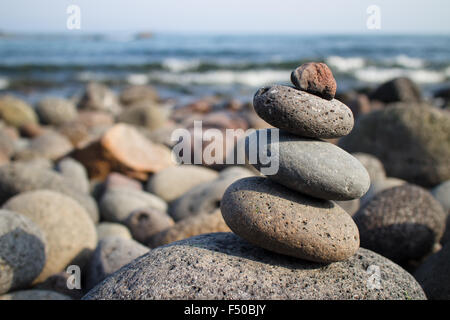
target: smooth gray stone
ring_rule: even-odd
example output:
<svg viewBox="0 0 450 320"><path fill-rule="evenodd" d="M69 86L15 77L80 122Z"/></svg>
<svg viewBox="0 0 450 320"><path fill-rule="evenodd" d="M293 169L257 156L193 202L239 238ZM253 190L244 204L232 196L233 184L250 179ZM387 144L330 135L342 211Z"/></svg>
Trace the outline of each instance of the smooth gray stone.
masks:
<svg viewBox="0 0 450 320"><path fill-rule="evenodd" d="M106 221L124 223L124 222L134 210L145 208L154 208L164 212L167 211L167 203L163 200L155 195L144 191L125 187L115 187L106 191L103 195L99 203L99 206L102 218Z"/></svg>
<svg viewBox="0 0 450 320"><path fill-rule="evenodd" d="M323 141L307 138L301 138L280 130L279 135L279 141L268 141L263 151L271 150L271 158L279 160L279 169L274 175L268 175L268 178L296 191L318 198L330 200L349 200L359 198L367 192L370 186L370 180L368 172L360 162L348 153L333 144ZM250 156L252 141L258 140L258 154L260 153L259 147L262 130L271 131L278 129L260 129L246 137L246 157L251 160ZM258 163L252 165L261 172L261 157L258 156ZM268 133L267 137L274 137Z"/></svg>
<svg viewBox="0 0 450 320"><path fill-rule="evenodd" d="M347 260L326 265L306 261L276 254L250 244L233 233L212 233L198 236L183 240L155 249L119 270L89 292L83 299L87 300L114 299L221 299L231 300L238 299L313 299L317 300L344 299L427 299L421 287L409 273L389 260L377 254L362 248L354 255ZM371 287L369 267L378 266L381 277L378 288Z"/></svg>

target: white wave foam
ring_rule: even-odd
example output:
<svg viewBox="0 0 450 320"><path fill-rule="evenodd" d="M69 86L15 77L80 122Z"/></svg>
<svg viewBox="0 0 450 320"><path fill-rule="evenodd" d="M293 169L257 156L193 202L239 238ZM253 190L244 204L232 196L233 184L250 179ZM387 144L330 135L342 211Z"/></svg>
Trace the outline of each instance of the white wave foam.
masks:
<svg viewBox="0 0 450 320"><path fill-rule="evenodd" d="M350 57L346 58L338 56L331 56L326 59L326 62L331 68L335 68L337 71L342 72L348 72L360 69L364 67L365 65L365 61L363 58L359 57Z"/></svg>
<svg viewBox="0 0 450 320"><path fill-rule="evenodd" d="M410 70L398 68L383 68L370 67L355 71L354 75L357 79L365 82L374 83L379 83L387 81L397 77L407 77L418 83L425 84L434 83L438 83L444 81L447 77L444 72L435 71L431 70L420 69L414 70Z"/></svg>
<svg viewBox="0 0 450 320"><path fill-rule="evenodd" d="M8 79L3 77L0 77L0 90L3 89L4 89L8 88L9 84L10 83Z"/></svg>
<svg viewBox="0 0 450 320"><path fill-rule="evenodd" d="M107 79L107 77L106 76L99 73L97 73L89 71L81 71L83 72L78 72L75 77L78 81L86 82L93 81L101 81Z"/></svg>
<svg viewBox="0 0 450 320"><path fill-rule="evenodd" d="M144 74L131 74L126 77L126 81L130 84L135 85L144 85L148 83L149 79L148 75Z"/></svg>
<svg viewBox="0 0 450 320"><path fill-rule="evenodd" d="M198 60L185 60L173 58L167 58L169 59L165 59L162 63L163 66L173 72L181 72L191 70L194 68L196 68L200 65L200 61Z"/></svg>
<svg viewBox="0 0 450 320"><path fill-rule="evenodd" d="M425 61L419 58L414 58L404 55L398 55L400 56L396 56L393 60L394 64L407 68L416 69L423 68L425 65Z"/></svg>
<svg viewBox="0 0 450 320"><path fill-rule="evenodd" d="M226 70L218 71L213 71L202 73L186 73L180 74L157 72L151 73L149 76L149 80L160 81L166 83L174 83L180 85L192 84L205 85L213 84L216 85L225 85L240 84L255 87L270 84L274 82L286 82L290 75L290 71L286 70L276 70L266 69L268 70L244 71L230 71Z"/></svg>
<svg viewBox="0 0 450 320"><path fill-rule="evenodd" d="M448 66L445 70L444 72L447 78L450 78L450 66Z"/></svg>

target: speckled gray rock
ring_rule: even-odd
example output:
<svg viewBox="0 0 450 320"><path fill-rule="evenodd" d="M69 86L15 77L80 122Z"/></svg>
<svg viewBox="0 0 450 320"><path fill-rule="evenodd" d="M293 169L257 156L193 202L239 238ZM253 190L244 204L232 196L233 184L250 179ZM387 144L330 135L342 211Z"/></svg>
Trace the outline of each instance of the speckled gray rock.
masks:
<svg viewBox="0 0 450 320"><path fill-rule="evenodd" d="M155 249L117 272L89 292L83 299L89 300L102 299L223 299L231 300L238 299L313 299L317 300L342 299L425 299L425 294L413 277L397 265L377 254L361 248L357 253L346 261L323 265L276 254L250 244L232 233L216 233L194 237ZM370 289L367 282L370 275L367 270L372 264L380 267L382 281L380 289Z"/></svg>
<svg viewBox="0 0 450 320"><path fill-rule="evenodd" d="M174 222L172 218L165 212L154 208L140 208L142 209L137 209L132 212L125 221L124 224L128 227L132 234L133 238L140 242L144 243L150 237L156 234L173 226Z"/></svg>
<svg viewBox="0 0 450 320"><path fill-rule="evenodd" d="M74 199L87 210L94 223L98 222L99 216L97 205L93 198L73 188L69 181L59 174L51 170L35 166L22 163L11 163L0 167L0 204L4 203L8 199L16 194L28 191L43 189L53 190L66 195Z"/></svg>
<svg viewBox="0 0 450 320"><path fill-rule="evenodd" d="M153 175L149 180L146 187L146 190L160 197L168 202L172 201L194 187L200 184L214 180L218 177L218 172L204 167L191 165L182 165L167 168Z"/></svg>
<svg viewBox="0 0 450 320"><path fill-rule="evenodd" d="M67 296L57 292L46 290L36 290L26 290L11 292L7 294L0 296L0 300L71 300L71 298Z"/></svg>
<svg viewBox="0 0 450 320"><path fill-rule="evenodd" d="M107 237L113 236L120 237L126 239L132 239L132 236L128 228L122 224L110 222L102 222L95 226L97 227L96 228L97 236L98 240L100 240Z"/></svg>
<svg viewBox="0 0 450 320"><path fill-rule="evenodd" d="M446 300L450 300L450 244L447 244L439 251L425 260L422 265L418 268L414 274L415 278L421 285L429 299Z"/></svg>
<svg viewBox="0 0 450 320"><path fill-rule="evenodd" d="M371 112L359 118L352 132L339 140L339 146L350 152L365 152L375 155L383 164L388 176L395 177L429 188L433 187L440 183L450 179L450 112L433 108L415 106L408 104L395 105Z"/></svg>
<svg viewBox="0 0 450 320"><path fill-rule="evenodd" d="M424 189L414 185L406 184L401 186L388 189L378 194L354 215L354 219L359 228L361 239L361 246L372 250L398 263L403 263L409 260L419 260L431 251L435 243L439 242L444 230L446 215L438 201L434 199L430 193Z"/></svg>
<svg viewBox="0 0 450 320"><path fill-rule="evenodd" d="M36 106L36 112L39 118L41 123L45 124L56 125L60 125L69 122L74 121L77 117L77 112L75 104L72 101L60 98L48 97L41 100Z"/></svg>
<svg viewBox="0 0 450 320"><path fill-rule="evenodd" d="M260 140L265 132L272 132L266 136L271 137L268 143L263 145L263 153L271 152L272 166L277 167L273 164L278 159L279 169L275 174L268 175L269 179L273 180L289 188L314 197L331 200L348 200L359 198L366 193L370 185L370 179L367 171L357 159L338 147L328 142L307 138L301 138L279 130L279 141L273 140L273 129L262 129L254 132L246 137L246 157L251 160L253 149L258 149L258 154L261 155L261 150L259 150ZM257 164L250 163L259 170L267 166L259 164L261 160L259 155Z"/></svg>
<svg viewBox="0 0 450 320"><path fill-rule="evenodd" d="M384 180L386 177L386 173L383 166L382 162L379 159L372 155L367 153L353 153L352 156L353 156L362 163L362 164L366 169L369 174L371 182L377 181L380 180Z"/></svg>
<svg viewBox="0 0 450 320"><path fill-rule="evenodd" d="M27 217L35 223L42 231L45 237L48 248L48 253L45 266L35 282L41 282L51 275L61 271L69 264L75 264L83 267L96 245L97 239L95 228L93 223L85 209L79 205L76 201L69 197L53 191L47 190L39 190L35 191L25 192L11 198L4 205L5 209L17 212Z"/></svg>
<svg viewBox="0 0 450 320"><path fill-rule="evenodd" d="M232 231L243 238L254 244L274 252L312 261L325 263L344 260L353 255L359 247L359 236L357 227L350 216L341 207L330 201L326 201L309 197L286 188L266 178L260 177L239 179L226 190L221 203L221 210L225 221Z"/></svg>
<svg viewBox="0 0 450 320"><path fill-rule="evenodd" d="M56 170L61 173L61 175L67 179L73 186L82 192L89 193L89 180L88 176L87 171L83 165L79 162L72 158L65 158L58 162L56 166Z"/></svg>
<svg viewBox="0 0 450 320"><path fill-rule="evenodd" d="M46 241L44 235L36 224L26 217L17 213L6 210L0 210L0 294L19 289L29 285L40 273L45 265L46 257Z"/></svg>
<svg viewBox="0 0 450 320"><path fill-rule="evenodd" d="M238 178L234 175L222 177L207 183L204 183L195 187L183 194L183 195L172 202L169 207L169 213L174 220L178 221L188 217L204 213L212 213L220 207L220 203L223 195L228 186L232 184Z"/></svg>
<svg viewBox="0 0 450 320"><path fill-rule="evenodd" d="M259 116L273 126L303 137L324 138L335 138L347 135L352 129L354 124L354 120L352 112L347 106L335 99L328 101L314 95L308 93L288 86L275 85L270 87L264 87L258 90L254 97L253 103L255 110Z"/></svg>
<svg viewBox="0 0 450 320"><path fill-rule="evenodd" d="M191 216L177 222L174 226L159 233L147 239L146 243L149 247L153 248L201 234L219 232L229 232L231 231L223 219L220 209L218 209L212 213L202 213L197 215Z"/></svg>
<svg viewBox="0 0 450 320"><path fill-rule="evenodd" d="M136 258L148 252L150 249L131 239L126 239L119 237L107 237L101 240L100 240L96 249L91 258L86 271L86 285L88 290L99 283L109 275L113 273Z"/></svg>
<svg viewBox="0 0 450 320"><path fill-rule="evenodd" d="M56 160L68 154L73 150L73 146L71 142L64 136L56 132L49 131L32 139L29 146L28 150L38 155L46 158L52 160Z"/></svg>
<svg viewBox="0 0 450 320"><path fill-rule="evenodd" d="M102 218L107 221L112 222L124 222L133 211L137 209L149 207L163 211L167 211L167 204L165 201L153 194L139 190L128 188L117 187L109 189L105 192L100 201L99 206Z"/></svg>

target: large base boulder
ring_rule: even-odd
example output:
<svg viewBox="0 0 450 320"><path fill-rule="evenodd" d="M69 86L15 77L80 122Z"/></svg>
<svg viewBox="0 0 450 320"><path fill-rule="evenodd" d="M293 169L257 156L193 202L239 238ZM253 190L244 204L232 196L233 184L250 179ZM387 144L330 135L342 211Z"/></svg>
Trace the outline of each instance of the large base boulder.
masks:
<svg viewBox="0 0 450 320"><path fill-rule="evenodd" d="M231 233L216 233L197 236L155 249L119 270L89 292L83 299L87 300L106 299L426 299L425 294L413 277L399 266L379 255L362 248L348 260L327 265L309 262L272 253L252 245ZM380 271L380 281L371 281L375 274L370 273L373 268Z"/></svg>

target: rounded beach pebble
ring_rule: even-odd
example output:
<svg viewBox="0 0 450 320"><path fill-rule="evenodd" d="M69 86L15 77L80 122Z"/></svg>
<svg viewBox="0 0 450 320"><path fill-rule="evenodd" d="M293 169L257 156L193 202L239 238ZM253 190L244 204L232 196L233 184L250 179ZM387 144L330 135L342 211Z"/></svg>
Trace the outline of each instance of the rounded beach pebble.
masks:
<svg viewBox="0 0 450 320"><path fill-rule="evenodd" d="M119 237L107 237L99 241L98 245L91 258L86 270L86 280L87 288L89 289L93 287L104 279L109 275L120 269L123 266L129 263L138 257L148 252L150 249L131 239L126 239Z"/></svg>
<svg viewBox="0 0 450 320"><path fill-rule="evenodd" d="M358 230L350 215L339 206L332 202L309 197L293 191L262 177L253 177L239 180L232 184L224 194L221 204L221 210L225 221L233 232L250 242L271 251L307 260L325 263L344 260L353 255L359 247L359 237Z"/></svg>
<svg viewBox="0 0 450 320"><path fill-rule="evenodd" d="M76 188L85 193L89 193L89 180L88 175L86 170L82 164L76 160L68 157L58 162L56 166L56 170L64 177L73 184Z"/></svg>
<svg viewBox="0 0 450 320"><path fill-rule="evenodd" d="M53 171L43 167L31 164L19 163L13 163L0 167L0 203L3 203L11 197L15 195L23 192L41 189L49 189L66 195L74 199L86 209L94 223L98 222L99 216L97 205L93 198L88 195L81 192L70 184L72 183L59 174Z"/></svg>
<svg viewBox="0 0 450 320"><path fill-rule="evenodd" d="M169 211L170 216L176 221L179 221L186 218L204 213L212 213L219 208L222 197L226 189L236 180L235 176L232 175L228 176L224 176L210 182L198 185L185 193L170 204Z"/></svg>
<svg viewBox="0 0 450 320"><path fill-rule="evenodd" d="M123 223L134 210L149 207L165 212L167 209L167 203L157 196L147 192L130 188L120 187L114 187L105 192L100 201L99 206L102 218L107 221L112 222L118 222Z"/></svg>
<svg viewBox="0 0 450 320"><path fill-rule="evenodd" d="M259 155L257 163L250 162L255 168L264 173L262 169L267 166L261 163L261 154L266 154L270 151L272 162L269 167L273 168L274 172L267 173L268 178L291 189L317 198L331 200L350 200L359 198L367 192L370 186L370 180L368 172L358 160L337 146L327 142L308 138L301 138L279 130L279 137L278 142L274 137L275 129L260 129L246 137L246 154L250 161L256 149ZM258 150L263 141L264 150ZM265 137L269 137L268 142L264 143Z"/></svg>
<svg viewBox="0 0 450 320"><path fill-rule="evenodd" d="M212 213L204 213L188 217L178 222L172 227L160 232L152 237L147 239L146 243L149 247L153 248L201 234L217 232L229 232L231 231L223 219L220 209L218 209Z"/></svg>
<svg viewBox="0 0 450 320"><path fill-rule="evenodd" d="M348 135L339 140L339 146L350 152L366 152L374 155L383 163L387 176L395 177L429 188L434 187L450 178L450 112L430 107L416 106L409 104L400 104L371 112L359 118L352 132Z"/></svg>
<svg viewBox="0 0 450 320"><path fill-rule="evenodd" d="M270 124L278 128L303 137L322 138L335 138L347 135L352 129L354 124L354 120L352 112L347 106L335 99L328 101L314 95L291 87L279 85L275 85L270 87L264 87L258 90L255 95L253 101L254 109L261 118Z"/></svg>
<svg viewBox="0 0 450 320"><path fill-rule="evenodd" d="M438 243L444 231L446 215L438 201L426 190L414 185L407 184L385 190L378 194L354 215L354 219L359 228L362 247L372 250L396 262L401 263L411 260L418 260L431 252L434 244Z"/></svg>
<svg viewBox="0 0 450 320"><path fill-rule="evenodd" d="M89 300L104 299L225 299L291 299L295 300L306 299L322 300L339 299L426 299L424 292L412 276L400 267L387 259L366 249L359 249L357 253L345 261L324 265L275 254L254 246L231 233L215 233L194 237L152 250L147 254L115 273L88 293L83 299ZM379 267L382 280L378 289L367 286L368 268L375 265Z"/></svg>
<svg viewBox="0 0 450 320"><path fill-rule="evenodd" d="M62 271L67 265L72 264L83 266L90 254L95 249L97 241L96 231L93 223L85 209L79 205L76 201L69 197L53 191L47 190L38 190L23 193L16 196L7 201L4 205L5 209L15 211L27 217L35 223L42 231L46 239L48 247L48 254L44 268L35 282L41 282L53 274Z"/></svg>
<svg viewBox="0 0 450 320"><path fill-rule="evenodd" d="M295 69L291 74L291 82L299 89L318 96L323 98L327 100L332 100L335 96L337 85L335 80L331 71L327 65L323 63L309 62L311 63L306 63Z"/></svg>
<svg viewBox="0 0 450 320"><path fill-rule="evenodd" d="M0 210L0 294L13 290L22 288L28 285L41 273L46 261L46 242L43 234L37 225L25 216L8 210Z"/></svg>
<svg viewBox="0 0 450 320"><path fill-rule="evenodd" d="M133 238L140 242L144 243L147 239L156 234L173 226L174 222L172 218L165 212L154 208L140 208L142 209L137 209L132 212L125 221L124 224L127 225L132 234Z"/></svg>
<svg viewBox="0 0 450 320"><path fill-rule="evenodd" d="M133 238L128 228L122 224L109 222L101 222L96 226L97 236L98 240L100 240L107 237L114 236L120 237L125 239L129 239Z"/></svg>
<svg viewBox="0 0 450 320"><path fill-rule="evenodd" d="M55 125L59 125L76 120L77 116L77 110L75 105L72 101L60 98L48 97L41 100L36 106L36 111L42 124L46 124Z"/></svg>
<svg viewBox="0 0 450 320"><path fill-rule="evenodd" d="M153 175L149 180L146 187L147 191L155 194L168 202L170 202L174 200L197 185L211 181L218 177L218 172L201 166L187 165L181 165L167 168Z"/></svg>

